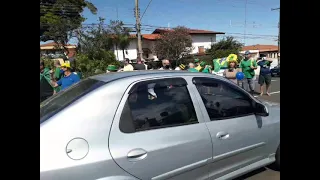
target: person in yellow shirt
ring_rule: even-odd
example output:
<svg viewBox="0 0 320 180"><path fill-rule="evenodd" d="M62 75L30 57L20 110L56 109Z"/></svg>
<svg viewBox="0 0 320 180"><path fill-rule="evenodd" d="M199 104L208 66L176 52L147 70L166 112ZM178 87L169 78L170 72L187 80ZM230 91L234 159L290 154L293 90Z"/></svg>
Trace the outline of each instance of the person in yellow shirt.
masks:
<svg viewBox="0 0 320 180"><path fill-rule="evenodd" d="M202 67L201 68L200 61L199 59L195 59L194 64L196 65L195 69L198 71L200 71Z"/></svg>
<svg viewBox="0 0 320 180"><path fill-rule="evenodd" d="M128 62L130 61L127 57L124 62L124 66L123 71L133 71L134 70L133 66Z"/></svg>

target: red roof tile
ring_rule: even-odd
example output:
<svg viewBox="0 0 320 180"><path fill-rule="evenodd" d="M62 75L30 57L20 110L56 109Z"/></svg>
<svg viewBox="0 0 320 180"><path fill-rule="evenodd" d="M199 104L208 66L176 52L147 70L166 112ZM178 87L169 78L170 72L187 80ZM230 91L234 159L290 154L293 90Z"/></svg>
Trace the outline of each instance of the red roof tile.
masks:
<svg viewBox="0 0 320 180"><path fill-rule="evenodd" d="M41 44L40 47L56 46L58 44L54 42L49 42L51 43ZM68 46L75 46L77 45L70 44L65 45Z"/></svg>
<svg viewBox="0 0 320 180"><path fill-rule="evenodd" d="M143 39L150 40L155 40L161 37L160 36L159 34L142 34ZM137 37L136 34L130 34L130 38L136 38Z"/></svg>
<svg viewBox="0 0 320 180"><path fill-rule="evenodd" d="M151 40L155 40L159 38L160 38L160 34L144 34L142 35L144 39Z"/></svg>
<svg viewBox="0 0 320 180"><path fill-rule="evenodd" d="M193 29L189 29L189 33L192 34L225 34L224 32L220 32L205 30ZM166 32L171 31L173 31L173 29L157 29L151 34L157 34Z"/></svg>
<svg viewBox="0 0 320 180"><path fill-rule="evenodd" d="M261 52L274 51L278 51L278 46L274 45L262 45L256 44L258 45L245 46L241 49L244 51L251 50L259 50Z"/></svg>

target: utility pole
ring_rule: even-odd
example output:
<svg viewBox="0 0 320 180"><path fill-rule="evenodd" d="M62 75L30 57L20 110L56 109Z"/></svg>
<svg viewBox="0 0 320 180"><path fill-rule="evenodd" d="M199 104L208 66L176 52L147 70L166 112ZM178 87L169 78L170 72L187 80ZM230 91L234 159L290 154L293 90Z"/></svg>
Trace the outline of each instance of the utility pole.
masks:
<svg viewBox="0 0 320 180"><path fill-rule="evenodd" d="M137 0L135 0L135 11L136 25L135 25L137 33L137 37L138 43L137 41L138 47L138 58L140 58L141 60L143 53L142 49L141 34L141 27L140 18L139 5L139 1Z"/></svg>
<svg viewBox="0 0 320 180"><path fill-rule="evenodd" d="M271 11L279 10L279 14L278 29L278 64L280 64L280 7L278 8L272 8Z"/></svg>

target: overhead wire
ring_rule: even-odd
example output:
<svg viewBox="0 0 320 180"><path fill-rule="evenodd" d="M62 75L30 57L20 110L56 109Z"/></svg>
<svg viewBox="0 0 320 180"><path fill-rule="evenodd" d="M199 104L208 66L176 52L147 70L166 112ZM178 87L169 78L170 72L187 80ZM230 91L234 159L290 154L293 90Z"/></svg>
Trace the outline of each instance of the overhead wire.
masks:
<svg viewBox="0 0 320 180"><path fill-rule="evenodd" d="M148 4L141 17L140 20L141 21L144 16L144 15L149 7L152 1L153 0L150 0Z"/></svg>

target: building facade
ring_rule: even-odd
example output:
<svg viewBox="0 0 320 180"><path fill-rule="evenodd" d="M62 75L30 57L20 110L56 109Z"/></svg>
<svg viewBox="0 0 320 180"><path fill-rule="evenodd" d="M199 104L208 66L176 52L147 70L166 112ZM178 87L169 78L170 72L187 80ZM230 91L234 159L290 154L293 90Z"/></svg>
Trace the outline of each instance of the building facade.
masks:
<svg viewBox="0 0 320 180"><path fill-rule="evenodd" d="M69 44L64 47L68 49L66 50L63 48L57 48L57 44L53 42L51 42L49 43L41 44L40 47L40 57L44 57L48 56L56 58L56 57L64 55L68 57L69 58L74 57L76 53L76 45L73 45Z"/></svg>
<svg viewBox="0 0 320 180"><path fill-rule="evenodd" d="M277 59L280 54L278 52L278 46L274 45L264 45L256 44L258 45L244 46L242 49L242 51L240 51L240 54L242 54L246 51L249 51L252 57L258 58L259 57L263 56L271 58L273 58Z"/></svg>
<svg viewBox="0 0 320 180"><path fill-rule="evenodd" d="M219 34L224 34L226 33L213 31L201 30L189 29L189 33L192 39L192 43L193 49L192 54L205 54L206 49L212 48L211 47L211 45L216 42L216 35ZM157 39L161 37L161 33L166 33L164 32L173 31L170 29L157 29L151 34L143 34L142 37L142 42L143 58L146 59L152 59L157 60L158 58L157 54L154 52L153 48ZM129 47L125 51L125 57L123 57L123 53L122 50L116 50L115 48L114 52L117 57L117 59L121 61L125 58L133 59L137 59L138 54L138 50L137 41L136 35L132 35Z"/></svg>

